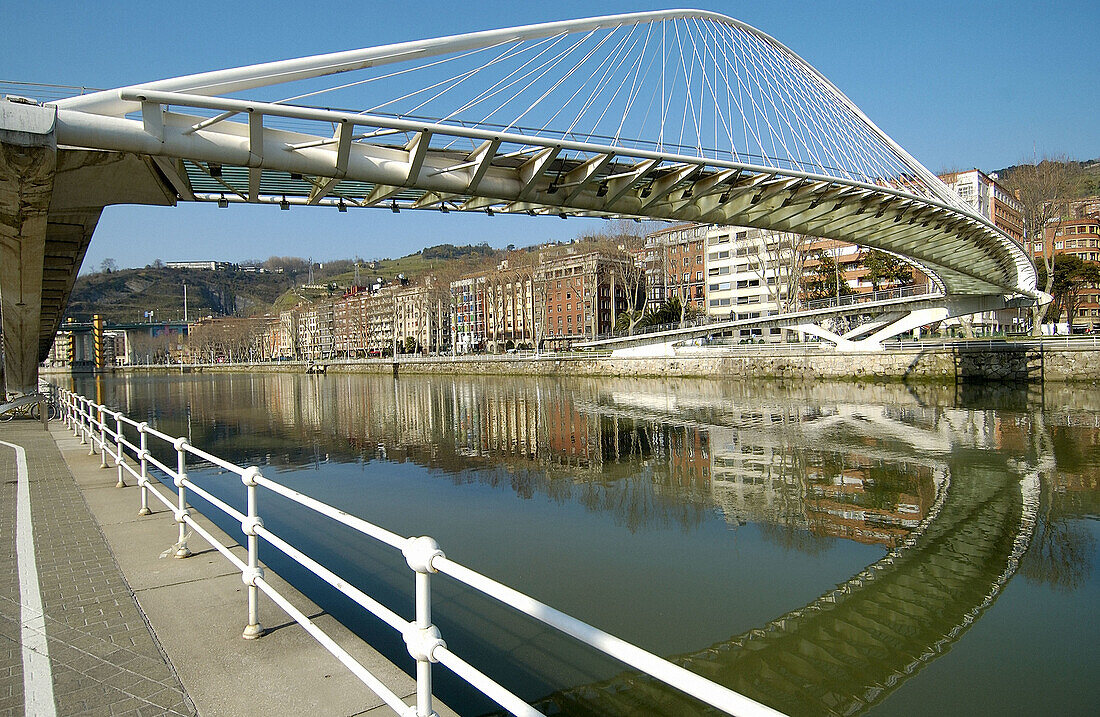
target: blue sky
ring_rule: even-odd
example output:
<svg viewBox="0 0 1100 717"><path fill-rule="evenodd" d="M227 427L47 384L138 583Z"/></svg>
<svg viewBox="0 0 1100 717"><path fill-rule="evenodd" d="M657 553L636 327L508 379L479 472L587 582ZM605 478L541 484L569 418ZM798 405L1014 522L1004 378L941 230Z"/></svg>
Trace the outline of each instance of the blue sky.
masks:
<svg viewBox="0 0 1100 717"><path fill-rule="evenodd" d="M1100 133L1094 99L1100 60L1091 36L1100 25L1100 3L1094 2L794 2L774 1L661 3L558 0L554 3L484 1L459 3L423 0L413 3L316 4L279 2L243 3L7 2L0 10L6 37L0 45L0 80L112 87L224 67L491 28L622 12L692 5L733 16L770 34L807 60L847 94L872 120L932 171L978 167L988 171L1047 154L1086 159L1100 156ZM84 264L88 270L110 256L121 266L143 266L157 258L242 260L279 254L319 259L398 256L438 243L526 244L573 237L592 224L577 220L411 212L310 210L236 206L220 211L211 205L181 205L175 208L110 207L105 210Z"/></svg>

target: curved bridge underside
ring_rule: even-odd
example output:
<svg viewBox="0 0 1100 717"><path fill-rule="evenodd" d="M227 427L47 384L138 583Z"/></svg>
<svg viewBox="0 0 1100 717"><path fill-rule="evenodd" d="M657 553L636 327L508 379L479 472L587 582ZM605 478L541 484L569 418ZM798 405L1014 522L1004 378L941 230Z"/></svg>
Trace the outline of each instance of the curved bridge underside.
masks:
<svg viewBox="0 0 1100 717"><path fill-rule="evenodd" d="M805 607L794 610L763 626L695 652L669 659L712 680L788 714L856 715L881 701L913 675L946 652L998 597L1003 586L1015 573L1034 529L1039 476L1001 464L967 465L956 463L929 516L901 545L874 564ZM626 673L610 680L553 693L536 704L544 713L579 715L660 714L699 714L704 708L638 674Z"/></svg>
<svg viewBox="0 0 1100 717"><path fill-rule="evenodd" d="M2 101L0 143L26 147L20 112L53 113L30 124L50 127L46 144L57 147L57 165L78 163L84 170L78 187L56 185L50 205L95 210L115 203L240 202L297 205L517 213L536 215L640 218L752 226L844 240L905 256L921 266L947 295L1035 296L1035 269L1022 249L973 210L869 120L847 97L808 63L770 36L729 17L704 11L674 10L565 21L409 42L185 76L63 99L41 108ZM68 295L64 290L43 298L41 335L52 335ZM17 218L10 233L18 238L37 225ZM69 256L73 275L91 236ZM27 181L17 170L5 170L18 183Z"/></svg>

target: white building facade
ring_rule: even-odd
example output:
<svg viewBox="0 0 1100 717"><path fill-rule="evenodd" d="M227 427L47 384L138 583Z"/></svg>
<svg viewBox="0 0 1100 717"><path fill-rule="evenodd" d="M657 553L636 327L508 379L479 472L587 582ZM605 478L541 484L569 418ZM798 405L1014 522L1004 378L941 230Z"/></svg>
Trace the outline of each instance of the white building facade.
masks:
<svg viewBox="0 0 1100 717"><path fill-rule="evenodd" d="M733 320L759 318L789 310L797 285L791 280L791 271L797 271L800 238L788 233L753 228L710 225L706 232L706 310L709 315ZM782 329L741 329L739 338L770 339L779 340Z"/></svg>

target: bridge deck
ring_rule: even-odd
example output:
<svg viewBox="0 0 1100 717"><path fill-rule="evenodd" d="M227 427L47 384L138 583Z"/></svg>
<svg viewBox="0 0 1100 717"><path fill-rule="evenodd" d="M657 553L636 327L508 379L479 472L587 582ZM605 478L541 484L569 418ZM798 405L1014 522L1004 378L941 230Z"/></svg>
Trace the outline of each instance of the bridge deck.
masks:
<svg viewBox="0 0 1100 717"><path fill-rule="evenodd" d="M158 557L175 541L176 524L164 509L139 519L137 487L115 488L116 471L100 469L100 457L88 458L87 449L56 421L46 433L38 422L16 420L0 425L0 441L21 446L26 452L28 495L50 670L25 692L21 625L20 604L28 605L27 595L21 595L16 549L18 472L15 450L0 443L0 475L3 479L0 519L4 579L0 584L0 620L8 646L0 660L0 713L44 713L33 704L53 703L57 714L304 714L322 705L324 714L390 714L387 707L271 602L261 602L261 616L270 632L256 642L241 639L247 608L240 576L219 554L194 540L195 555L185 560ZM306 599L269 572L278 589L396 692L414 699L415 682ZM205 527L229 545L234 542L209 523ZM452 714L436 702L440 714Z"/></svg>

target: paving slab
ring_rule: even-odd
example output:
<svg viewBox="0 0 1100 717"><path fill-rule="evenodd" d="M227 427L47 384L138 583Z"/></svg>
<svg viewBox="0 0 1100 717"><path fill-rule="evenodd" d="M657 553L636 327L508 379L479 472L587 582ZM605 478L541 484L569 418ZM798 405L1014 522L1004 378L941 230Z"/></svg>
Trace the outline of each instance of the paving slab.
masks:
<svg viewBox="0 0 1100 717"><path fill-rule="evenodd" d="M260 600L261 622L280 626L257 640L242 640L241 635L247 621L246 588L235 568L198 535L191 535L188 546L195 554L183 560L160 556L176 542L177 528L171 513L152 497L149 502L155 513L146 517L136 515L140 500L137 487L115 488L117 469L102 469L100 456L88 456L88 447L56 425L53 431L60 449L97 516L103 515L102 531L157 636L201 715L237 715L246 713L299 715L320 708L324 714L357 715L368 712L393 713L385 704L262 593ZM412 701L415 694L415 681L272 572L267 571L266 581L400 696ZM246 550L202 516L197 517L199 524L242 559ZM455 714L437 701L435 708L440 715Z"/></svg>
<svg viewBox="0 0 1100 717"><path fill-rule="evenodd" d="M111 460L108 470L58 421L46 432L38 423L14 421L0 425L0 439L27 448L34 535L58 715L117 715L299 715L311 712L329 715L392 714L392 710L263 594L260 601L261 621L272 630L256 641L240 638L247 619L246 587L233 565L195 533L189 539L191 558L161 557L178 539L172 512L151 498L152 516L138 516L139 490L128 475L126 488L116 488L117 471ZM19 593L14 544L16 475L14 451L0 445L0 715L23 715L23 678L19 620ZM265 580L408 703L415 700L414 680L269 570ZM201 516L198 523L243 559L246 550ZM435 708L442 716L455 714L437 701Z"/></svg>
<svg viewBox="0 0 1100 717"><path fill-rule="evenodd" d="M0 440L23 447L26 452L34 551L43 610L53 696L57 715L197 714L195 709L139 608L50 433L37 422L15 420L0 424ZM0 610L6 636L13 633L15 649L9 652L1 684L9 696L6 707L12 715L24 713L23 657L18 625L19 586L14 567L5 561L3 604ZM15 451L0 445L0 475L15 483ZM5 524L11 522L15 501L4 501L2 512ZM14 565L16 553L9 542L0 556ZM5 529L5 538L15 532Z"/></svg>

